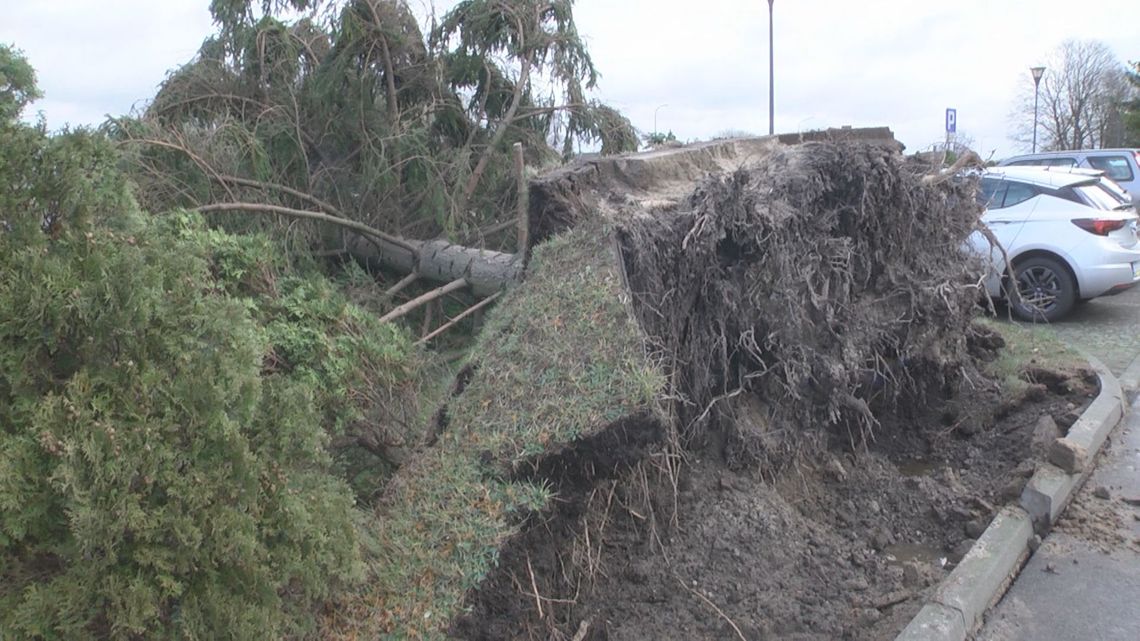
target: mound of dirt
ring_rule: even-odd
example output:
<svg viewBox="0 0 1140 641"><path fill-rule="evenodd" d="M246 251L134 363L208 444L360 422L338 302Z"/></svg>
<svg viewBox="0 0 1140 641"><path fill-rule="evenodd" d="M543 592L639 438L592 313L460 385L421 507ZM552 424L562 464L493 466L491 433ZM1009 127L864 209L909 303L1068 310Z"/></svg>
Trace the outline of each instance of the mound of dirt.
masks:
<svg viewBox="0 0 1140 641"><path fill-rule="evenodd" d="M753 469L733 470L713 451L693 452L678 478L655 473L652 463L614 480L601 482L588 491L566 495L555 510L506 550L500 569L471 602L474 611L451 630L454 637L470 639L573 639L577 641L733 639L775 639L801 641L890 639L900 631L1002 506L1013 501L1038 463L1031 455L1041 417L1057 420L1090 400L1096 390L1085 371L1055 372L1066 391L1030 387L1019 398L1007 398L1004 388L981 380L958 387L950 400L883 421L872 444L855 452L838 446L769 480Z"/></svg>

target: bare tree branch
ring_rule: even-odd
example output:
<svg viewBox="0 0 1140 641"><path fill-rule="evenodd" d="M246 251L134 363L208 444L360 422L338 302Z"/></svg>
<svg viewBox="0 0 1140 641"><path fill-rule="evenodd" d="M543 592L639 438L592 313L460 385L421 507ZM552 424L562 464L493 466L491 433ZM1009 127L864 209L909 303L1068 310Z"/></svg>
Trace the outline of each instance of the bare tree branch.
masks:
<svg viewBox="0 0 1140 641"><path fill-rule="evenodd" d="M209 204L195 209L202 213L221 211L242 211L283 215L292 217L323 221L356 231L364 235L373 237L413 252L417 251L417 245L404 239L390 235L358 222L320 212L309 211L268 204L236 202Z"/></svg>
<svg viewBox="0 0 1140 641"><path fill-rule="evenodd" d="M469 282L464 278L459 278L443 286L428 292L397 307L379 319L380 322L384 322L394 320L401 317L423 305L444 296L449 293L467 286Z"/></svg>
<svg viewBox="0 0 1140 641"><path fill-rule="evenodd" d="M425 344L454 326L468 316L480 310L496 300L501 296L501 292L497 292L470 307L446 323L417 341L417 345Z"/></svg>
<svg viewBox="0 0 1140 641"><path fill-rule="evenodd" d="M312 195L281 184L266 182L221 174L217 177L222 181L261 189L286 193L308 202L336 216L347 219L346 215L337 208L329 203Z"/></svg>
<svg viewBox="0 0 1140 641"><path fill-rule="evenodd" d="M1125 67L1103 42L1092 40L1068 40L1061 44L1045 62L1046 71L1041 81L1038 96L1038 148L1044 150L1084 149L1119 145L1123 143L1122 111L1130 95L1130 90L1125 79ZM1033 80L1027 71L1012 117L1015 128L1014 139L1028 147L1033 135L1035 96Z"/></svg>

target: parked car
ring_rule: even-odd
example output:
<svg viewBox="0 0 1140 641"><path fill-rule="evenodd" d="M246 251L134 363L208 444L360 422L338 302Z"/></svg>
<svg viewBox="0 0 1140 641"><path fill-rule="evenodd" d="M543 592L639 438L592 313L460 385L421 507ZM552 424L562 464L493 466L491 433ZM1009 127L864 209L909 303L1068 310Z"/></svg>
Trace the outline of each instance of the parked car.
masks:
<svg viewBox="0 0 1140 641"><path fill-rule="evenodd" d="M1033 167L997 167L981 172L979 198L986 209L982 219L1001 246L996 248L980 231L970 237L971 248L989 261L985 287L990 297L1007 299L1013 314L1023 320L1035 322L1057 320L1068 314L1078 301L1119 293L1140 283L1140 217L1117 185L1093 171L1055 171ZM1013 278L1009 277L1005 255L1012 266Z"/></svg>
<svg viewBox="0 0 1140 641"><path fill-rule="evenodd" d="M1140 149L1099 149L1094 150L1057 151L1016 156L999 161L999 166L1035 166L1087 168L1103 171L1105 176L1130 192L1133 203L1140 204Z"/></svg>

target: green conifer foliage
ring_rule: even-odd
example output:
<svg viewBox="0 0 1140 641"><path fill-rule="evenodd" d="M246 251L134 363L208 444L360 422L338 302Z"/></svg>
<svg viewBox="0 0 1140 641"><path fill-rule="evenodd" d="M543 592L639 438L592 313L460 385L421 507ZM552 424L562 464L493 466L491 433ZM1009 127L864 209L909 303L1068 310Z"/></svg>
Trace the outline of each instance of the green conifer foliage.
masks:
<svg viewBox="0 0 1140 641"><path fill-rule="evenodd" d="M313 612L339 585L360 575L353 493L333 474L324 414L331 403L317 376L295 376L303 357L286 372L263 367L279 330L266 329L267 313L238 291L226 238L187 214L154 220L139 213L107 140L84 131L51 136L7 118L0 121L0 328L0 638L88 639L254 639L304 636L315 629Z"/></svg>

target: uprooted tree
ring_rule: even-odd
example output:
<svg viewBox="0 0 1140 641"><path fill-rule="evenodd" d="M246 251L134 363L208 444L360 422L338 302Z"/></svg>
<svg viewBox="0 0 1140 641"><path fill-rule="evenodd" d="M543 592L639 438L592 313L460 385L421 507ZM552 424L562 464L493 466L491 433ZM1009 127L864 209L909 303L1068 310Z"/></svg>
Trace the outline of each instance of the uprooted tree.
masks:
<svg viewBox="0 0 1140 641"><path fill-rule="evenodd" d="M587 97L598 75L573 22L572 0L464 0L426 31L404 0L282 1L218 0L210 6L220 31L204 43L195 59L170 75L145 113L113 122L113 133L131 153L143 204L154 212L180 206L230 214L225 223L235 229L261 228L266 221L240 223L242 217L266 214L335 222L350 238L329 231L313 243L349 249L395 270L450 282L468 276L484 294L518 274L507 255L481 256L472 276L470 253L441 242L426 247L415 239L479 240L486 249L516 249L512 229L521 182L511 150L518 143L532 166L547 166L570 153L580 141L598 144L604 153L636 149L638 139L628 120L613 109Z"/></svg>
<svg viewBox="0 0 1140 641"><path fill-rule="evenodd" d="M531 184L534 203L542 212L531 274L503 296L441 409L429 418L425 404L388 402L420 384L427 365L405 331L346 302L326 281L273 264L283 242L336 249L346 242L338 232L239 236L201 223L223 211L229 231L277 228L276 215L332 222L398 272L422 275L464 288L494 259L518 270L511 255L473 252L435 237L463 238L498 228L518 195L509 149L521 142L534 165L584 136L616 150L632 144L626 121L580 95L593 78L564 2L471 0L460 4L426 38L403 2L216 1L211 5L222 28L193 63L173 74L145 115L116 121L109 132L126 153L142 200L151 210L198 209L156 219L141 215L105 141L83 135L50 139L42 131L3 123L7 207L22 218L0 221L0 300L22 312L0 322L0 554L0 629L17 637L444 637L465 612L478 616L497 585L528 606L532 599L515 588L524 561L511 544L545 530L536 515L579 504L599 478L620 476L659 453L674 476L688 450L720 438L732 460L783 462L831 437L857 441L875 430L877 413L936 392L961 371L976 280L959 248L978 214L968 185L926 181L891 148L829 142L783 149L779 140L726 141L653 156L574 165ZM560 560L528 574L535 595L559 593ZM544 72L564 91L557 101L539 98L533 78ZM355 465L360 449L380 454Z"/></svg>

